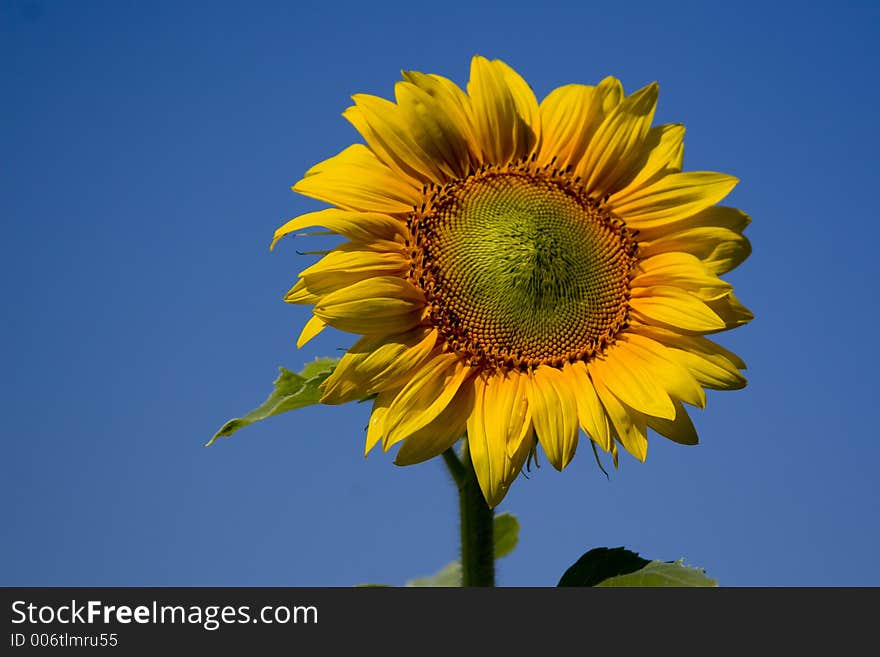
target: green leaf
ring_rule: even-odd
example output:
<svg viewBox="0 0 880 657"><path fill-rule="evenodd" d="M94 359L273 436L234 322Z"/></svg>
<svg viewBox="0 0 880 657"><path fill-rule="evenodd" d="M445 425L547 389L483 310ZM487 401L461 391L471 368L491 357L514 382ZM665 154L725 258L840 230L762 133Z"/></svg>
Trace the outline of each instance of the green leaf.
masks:
<svg viewBox="0 0 880 657"><path fill-rule="evenodd" d="M596 548L587 552L565 572L559 582L558 586L629 587L711 587L718 586L717 581L708 577L702 569L685 566L682 559L676 562L649 561L641 557L636 553L621 547L616 548Z"/></svg>
<svg viewBox="0 0 880 657"><path fill-rule="evenodd" d="M510 554L517 545L520 525L514 514L504 513L495 516L493 525L494 543L494 555L496 560ZM462 571L460 561L455 561L448 564L436 574L408 581L405 586L414 587L460 587L462 583Z"/></svg>
<svg viewBox="0 0 880 657"><path fill-rule="evenodd" d="M513 514L507 513L503 513L494 517L494 555L496 560L501 558L511 553L518 543L518 536L520 527L517 519Z"/></svg>
<svg viewBox="0 0 880 657"><path fill-rule="evenodd" d="M460 587L462 584L462 573L460 561L455 561L448 564L436 574L430 576L414 579L407 582L405 586L412 587Z"/></svg>
<svg viewBox="0 0 880 657"><path fill-rule="evenodd" d="M238 430L253 423L278 414L319 403L321 395L320 385L332 372L340 360L333 358L319 358L304 367L300 373L294 373L282 367L279 376L274 382L274 390L261 405L240 418L234 418L225 423L204 446L211 446L219 437L228 437Z"/></svg>
<svg viewBox="0 0 880 657"><path fill-rule="evenodd" d="M703 569L683 565L683 560L672 562L651 561L643 568L634 572L610 578L603 581L595 586L601 587L717 587L719 582L707 576Z"/></svg>
<svg viewBox="0 0 880 657"><path fill-rule="evenodd" d="M355 588L390 588L390 585L385 584L371 583L360 584L354 585Z"/></svg>
<svg viewBox="0 0 880 657"><path fill-rule="evenodd" d="M612 548L602 548L591 549L583 555L564 573L557 586L595 586L604 580L636 571L651 563L647 560L642 558L636 553L622 547Z"/></svg>

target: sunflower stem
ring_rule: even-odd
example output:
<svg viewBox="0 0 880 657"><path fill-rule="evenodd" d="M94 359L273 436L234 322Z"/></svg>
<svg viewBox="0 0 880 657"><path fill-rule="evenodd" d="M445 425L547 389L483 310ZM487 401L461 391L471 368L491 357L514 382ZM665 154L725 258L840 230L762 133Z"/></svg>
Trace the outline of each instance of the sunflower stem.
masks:
<svg viewBox="0 0 880 657"><path fill-rule="evenodd" d="M462 584L467 587L473 586L490 587L495 586L494 557L494 511L487 506L480 488L470 457L467 439L462 440L461 457L457 457L452 447L443 453L447 467L458 488L460 509Z"/></svg>

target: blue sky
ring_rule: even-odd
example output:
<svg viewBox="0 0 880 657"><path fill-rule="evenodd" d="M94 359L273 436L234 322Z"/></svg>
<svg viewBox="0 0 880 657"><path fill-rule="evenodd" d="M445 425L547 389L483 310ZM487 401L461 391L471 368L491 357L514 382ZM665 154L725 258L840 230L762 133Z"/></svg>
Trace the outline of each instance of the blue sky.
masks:
<svg viewBox="0 0 880 657"><path fill-rule="evenodd" d="M293 368L352 343L345 334L328 332L300 351L293 344L308 312L280 300L310 258L296 253L313 245L292 241L268 252L272 231L286 219L321 206L288 190L308 167L358 139L341 114L357 91L389 97L401 68L440 73L464 84L472 54L502 58L520 71L541 97L558 85L618 76L628 92L658 79L661 91L656 121L687 125L685 168L730 172L742 180L727 201L751 213L752 257L728 278L758 318L719 340L748 361L750 385L742 392L710 393L707 410L693 413L703 444L689 449L652 436L646 464L626 456L606 480L585 448L563 474L546 465L516 483L500 509L518 514L523 528L518 550L498 564L500 585L550 585L590 547L624 545L651 559L687 559L727 585L880 585L877 465L880 453L875 420L878 324L876 239L878 60L880 9L876 3L468 3L346 3L48 2L11 0L0 4L0 217L3 221L2 428L0 585L345 585L367 581L395 584L435 571L457 555L456 495L439 461L402 469L382 452L361 456L368 406L316 407L273 419L204 450L202 444L225 421L263 400L280 365Z"/></svg>

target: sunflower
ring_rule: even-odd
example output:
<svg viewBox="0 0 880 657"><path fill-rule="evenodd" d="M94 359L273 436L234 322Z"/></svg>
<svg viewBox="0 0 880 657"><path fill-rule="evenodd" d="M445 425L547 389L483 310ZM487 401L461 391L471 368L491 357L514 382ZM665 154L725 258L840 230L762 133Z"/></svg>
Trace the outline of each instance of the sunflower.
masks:
<svg viewBox="0 0 880 657"><path fill-rule="evenodd" d="M333 405L374 396L366 439L366 453L380 442L385 450L399 444L395 462L404 466L431 459L467 435L472 462L488 505L497 506L539 443L551 465L562 471L575 455L581 431L618 463L618 444L640 461L646 458L648 429L681 444L697 444L698 437L684 404L705 407L705 389L738 389L745 385L742 359L703 336L747 323L753 316L734 296L731 285L718 277L746 259L751 247L742 233L750 218L738 209L716 205L738 181L720 172L682 172L684 126L676 124L651 126L659 90L656 82L626 96L619 81L611 76L594 86L572 84L555 89L539 104L529 85L507 64L473 57L466 93L445 77L406 71L395 87L395 102L359 93L344 114L365 140L310 168L292 190L336 206L294 218L276 231L272 246L284 235L320 226L347 239L305 270L284 300L314 307L297 343L300 347L328 325L360 336L322 386L323 402Z"/></svg>

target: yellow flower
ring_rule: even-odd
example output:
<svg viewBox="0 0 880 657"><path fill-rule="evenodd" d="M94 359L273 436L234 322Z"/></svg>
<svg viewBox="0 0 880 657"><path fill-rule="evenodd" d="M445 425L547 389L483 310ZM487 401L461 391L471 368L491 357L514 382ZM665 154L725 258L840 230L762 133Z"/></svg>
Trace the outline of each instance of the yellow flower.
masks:
<svg viewBox="0 0 880 657"><path fill-rule="evenodd" d="M698 438L683 403L704 407L706 389L737 389L746 385L741 358L702 336L745 324L753 317L719 276L743 262L751 248L742 233L750 218L739 210L715 205L731 191L738 179L718 172L682 172L684 127L676 124L651 127L658 93L656 82L625 97L620 81L609 76L596 86L568 85L555 89L539 104L527 83L505 63L474 57L466 93L444 77L406 71L395 87L395 102L360 94L343 114L365 139L311 168L293 190L336 206L295 218L277 231L273 240L308 227L321 226L348 239L302 272L285 301L315 305L297 344L301 346L328 325L361 335L323 385L323 403L336 404L375 395L366 441L367 453L380 441L385 450L399 443L396 464L414 464L438 455L467 433L472 461L487 503L497 506L538 442L554 468L563 469L574 456L581 431L617 461L617 443L641 461L646 457L648 428L676 442L695 445Z"/></svg>

